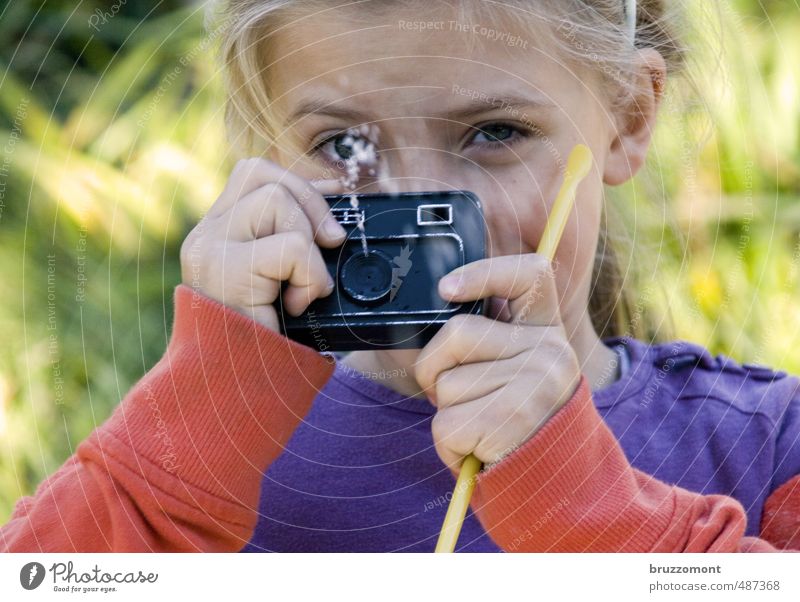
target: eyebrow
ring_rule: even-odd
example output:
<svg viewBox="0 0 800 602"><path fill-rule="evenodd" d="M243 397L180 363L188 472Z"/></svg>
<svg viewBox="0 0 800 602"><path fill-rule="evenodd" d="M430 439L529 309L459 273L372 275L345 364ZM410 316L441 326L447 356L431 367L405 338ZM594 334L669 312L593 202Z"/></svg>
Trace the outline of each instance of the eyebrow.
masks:
<svg viewBox="0 0 800 602"><path fill-rule="evenodd" d="M285 121L284 126L289 126L304 117L311 114L328 116L350 121L368 121L367 116L355 110L337 107L331 102L320 99L313 99L302 102L291 114Z"/></svg>
<svg viewBox="0 0 800 602"><path fill-rule="evenodd" d="M507 94L491 96L479 92L482 96L470 99L470 102L441 114L431 116L437 118L459 118L464 119L472 117L498 109L504 109L510 112L517 111L547 109L554 109L557 105L548 99L521 95ZM285 126L289 126L300 119L311 114L337 118L348 121L361 122L371 122L375 120L369 116L356 110L335 106L333 101L329 101L318 98L302 102L291 114L285 122Z"/></svg>
<svg viewBox="0 0 800 602"><path fill-rule="evenodd" d="M522 95L508 94L506 95L497 95L493 96L485 95L485 99L481 98L474 99L469 103L450 111L449 116L454 117L467 118L476 116L494 110L501 109L511 112L515 111L520 112L527 110L540 110L556 108L557 104L544 97L531 97Z"/></svg>

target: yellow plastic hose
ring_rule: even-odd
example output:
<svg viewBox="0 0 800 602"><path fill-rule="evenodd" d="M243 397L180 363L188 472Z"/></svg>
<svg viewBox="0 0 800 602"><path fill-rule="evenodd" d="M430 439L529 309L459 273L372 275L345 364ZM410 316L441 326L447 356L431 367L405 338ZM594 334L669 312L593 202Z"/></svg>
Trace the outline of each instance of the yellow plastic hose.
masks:
<svg viewBox="0 0 800 602"><path fill-rule="evenodd" d="M574 203L578 184L586 177L592 167L592 155L590 149L581 143L572 149L568 158L564 179L548 218L537 252L552 261ZM456 484L435 549L435 553L452 553L455 548L471 498L477 475L483 464L471 453L463 461Z"/></svg>

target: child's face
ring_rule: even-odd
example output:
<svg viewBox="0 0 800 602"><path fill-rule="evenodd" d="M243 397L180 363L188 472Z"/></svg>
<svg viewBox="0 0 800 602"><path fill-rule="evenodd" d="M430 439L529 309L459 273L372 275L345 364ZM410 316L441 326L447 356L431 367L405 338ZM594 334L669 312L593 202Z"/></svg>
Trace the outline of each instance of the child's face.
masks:
<svg viewBox="0 0 800 602"><path fill-rule="evenodd" d="M488 251L492 257L536 251L550 207L562 182L565 160L574 144L582 142L592 149L597 167L579 188L575 206L556 255L562 318L567 326L584 319L602 206L602 167L613 138L611 120L592 74L569 67L554 50L540 48L527 32L515 30L504 24L455 23L456 15L438 11L393 11L355 22L340 12L292 24L273 41L269 82L276 112L288 122L273 159L308 179L338 177L344 173L334 165L348 153L341 136L311 150L325 139L365 123L379 126L378 152L396 190L468 189L481 198L488 227ZM362 177L358 191L379 191L381 186L376 178ZM519 36L513 46L488 36ZM435 28L420 32L412 24L423 20ZM290 143L309 156L301 157L287 149ZM494 27L496 34L483 33L481 27Z"/></svg>

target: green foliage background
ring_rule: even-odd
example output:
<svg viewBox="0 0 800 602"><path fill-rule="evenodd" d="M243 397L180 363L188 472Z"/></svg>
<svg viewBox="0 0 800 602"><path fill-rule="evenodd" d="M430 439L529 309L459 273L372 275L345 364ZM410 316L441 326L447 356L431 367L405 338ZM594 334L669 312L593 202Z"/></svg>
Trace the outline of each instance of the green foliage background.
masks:
<svg viewBox="0 0 800 602"><path fill-rule="evenodd" d="M115 16L88 26L95 11L109 11L109 3L14 0L0 12L0 325L4 343L0 348L0 521L6 521L17 498L31 493L113 409L131 386L163 355L172 323L172 291L180 279L178 256L181 241L221 190L231 165L223 135L219 82L212 58L213 38L203 31L201 8L188 2L125 3ZM609 200L629 230L641 313L650 317L649 337L692 339L720 353L800 374L800 202L800 8L796 3L741 0L715 12L692 57L703 104L685 104L680 95L665 103L646 175L610 194ZM697 21L709 10L696 2Z"/></svg>

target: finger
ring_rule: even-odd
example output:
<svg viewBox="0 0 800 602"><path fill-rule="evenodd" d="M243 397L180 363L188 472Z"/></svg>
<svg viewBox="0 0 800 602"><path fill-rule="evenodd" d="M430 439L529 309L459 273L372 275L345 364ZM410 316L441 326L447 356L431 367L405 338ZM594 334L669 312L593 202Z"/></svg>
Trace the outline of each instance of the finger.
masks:
<svg viewBox="0 0 800 602"><path fill-rule="evenodd" d="M466 455L473 454L484 464L494 463L511 453L532 436L549 418L546 408L533 408L524 402L525 396L521 391L521 401L501 407L491 398L484 397L462 404L438 410L432 422L432 435L437 453L448 466L458 466Z"/></svg>
<svg viewBox="0 0 800 602"><path fill-rule="evenodd" d="M286 185L292 192L297 202L297 207L294 211L300 211L306 216L312 227L315 241L321 246L331 248L341 244L346 236L346 231L331 213L329 204L322 195L337 194L343 192L343 184L338 180L323 180L310 182L302 181L303 188L288 186L288 179Z"/></svg>
<svg viewBox="0 0 800 602"><path fill-rule="evenodd" d="M285 310L291 315L296 316L301 314L312 301L332 292L334 284L319 250L316 244L297 231L289 231L253 241L253 252L260 260L255 263L256 273L264 277L281 282L288 281L289 285L282 295L282 303Z"/></svg>
<svg viewBox="0 0 800 602"><path fill-rule="evenodd" d="M329 195L340 194L344 192L344 186L339 179L324 179L320 180L310 180L310 182L315 189L322 195Z"/></svg>
<svg viewBox="0 0 800 602"><path fill-rule="evenodd" d="M239 199L270 181L264 175L261 166L261 160L257 158L241 159L235 164L223 190L206 214L211 217L217 217L227 212Z"/></svg>
<svg viewBox="0 0 800 602"><path fill-rule="evenodd" d="M238 306L237 311L254 321L272 330L276 331L279 329L279 325L275 308L270 305L260 305L256 306Z"/></svg>
<svg viewBox="0 0 800 602"><path fill-rule="evenodd" d="M238 200L256 189L271 183L279 183L287 188L308 217L318 242L324 246L337 246L347 234L330 213L328 204L323 198L318 186L323 189L325 194L332 194L343 191L342 185L335 180L319 181L315 184L268 160L260 158L251 158L237 162L223 192L209 211L212 217L219 216L227 212Z"/></svg>
<svg viewBox="0 0 800 602"><path fill-rule="evenodd" d="M439 294L445 299L464 302L495 296L507 300L512 322L547 326L561 323L560 313L554 273L551 263L544 256L534 253L494 257L472 262L453 271L439 281Z"/></svg>
<svg viewBox="0 0 800 602"><path fill-rule="evenodd" d="M435 405L439 410L483 398L493 399L494 395L499 394L509 382L519 374L524 366L524 361L516 362L514 358L497 362L482 362L458 366L442 372L438 375L435 385Z"/></svg>
<svg viewBox="0 0 800 602"><path fill-rule="evenodd" d="M268 236L277 233L296 230L304 234L309 240L313 240L312 226L306 215L299 207L291 192L283 184L269 183L247 194L219 219L227 224L226 238L236 241L245 242Z"/></svg>
<svg viewBox="0 0 800 602"><path fill-rule="evenodd" d="M322 285L315 282L309 285L292 285L286 288L281 294L281 301L283 306L288 314L296 317L302 314L312 302L319 298L326 297L332 293L334 289L334 284L332 279L328 280L326 279Z"/></svg>
<svg viewBox="0 0 800 602"><path fill-rule="evenodd" d="M465 457L474 451L481 441L481 408L474 402L469 404L465 404L439 411L435 415L431 424L431 429L435 450L443 463L453 470L457 469Z"/></svg>
<svg viewBox="0 0 800 602"><path fill-rule="evenodd" d="M527 347L529 343L528 337L515 336L515 326L471 314L461 314L452 317L445 324L420 351L414 366L415 378L420 386L429 396L435 392L436 380L441 373L458 365L506 359L513 357Z"/></svg>
<svg viewBox="0 0 800 602"><path fill-rule="evenodd" d="M230 252L230 256L226 259L227 263L236 265L238 271L227 270L234 275L224 276L220 284L221 288L220 297L224 304L235 307L253 307L270 305L277 299L280 289L280 283L255 273L257 269L256 260L251 251L244 249L235 249ZM249 262L250 269L242 270Z"/></svg>

